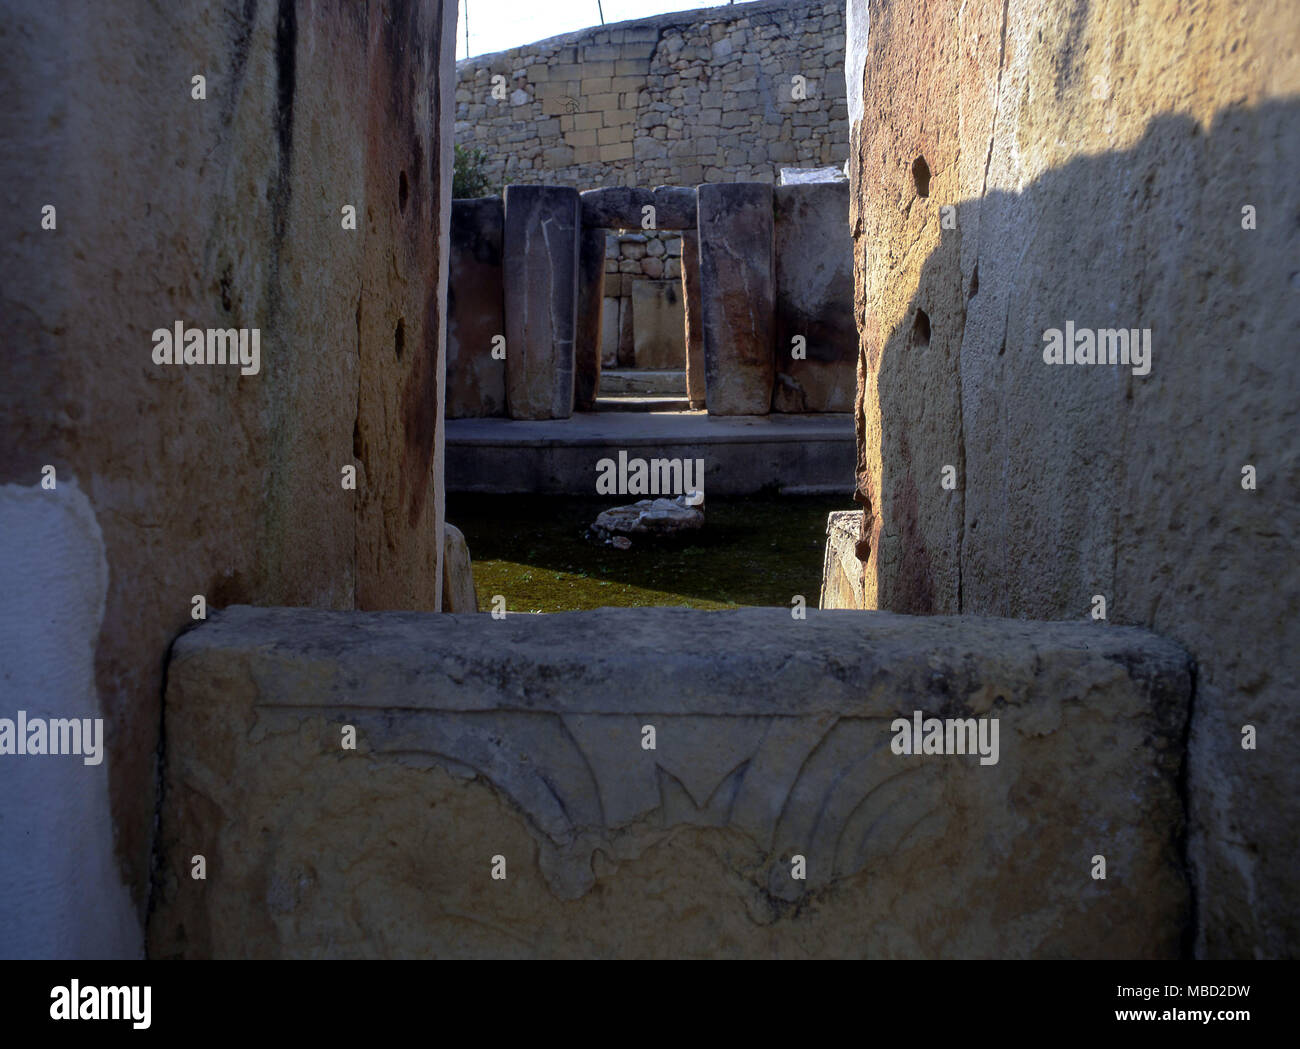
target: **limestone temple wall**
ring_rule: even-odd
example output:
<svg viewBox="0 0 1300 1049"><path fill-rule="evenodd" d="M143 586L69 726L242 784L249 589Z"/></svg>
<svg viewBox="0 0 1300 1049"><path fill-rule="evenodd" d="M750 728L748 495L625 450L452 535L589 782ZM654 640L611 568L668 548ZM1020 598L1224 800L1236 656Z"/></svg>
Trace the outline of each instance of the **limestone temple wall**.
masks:
<svg viewBox="0 0 1300 1049"><path fill-rule="evenodd" d="M0 212L6 249L0 304L5 379L0 384L0 506L6 595L0 632L5 714L104 717L106 755L93 767L70 757L0 765L0 942L5 956L121 956L141 953L156 813L161 706L168 646L193 620L195 594L212 610L235 602L342 609L438 609L442 542L442 343L450 169L452 85L438 71L452 68L456 4L450 0L234 4L187 0L158 5L70 5L18 0L7 5L0 57L6 205ZM154 364L155 332L176 326L242 330L259 332L258 366ZM344 488L344 467L355 467L355 488Z"/></svg>
<svg viewBox="0 0 1300 1049"><path fill-rule="evenodd" d="M1300 255L1300 66L1294 46L1295 8L1285 0L1211 0L1192 11L1173 0L977 3L849 0L855 301L860 340L858 496L867 522L857 544L862 606L901 611L1084 620L1104 597L1107 624L1141 624L1188 647L1197 664L1185 785L1189 814L1185 845L1195 893L1194 949L1202 956L1274 957L1300 954L1300 836L1294 816L1300 770L1290 757L1299 734L1297 593L1289 582L1300 515L1296 260ZM1053 332L1074 334L1080 353L1103 328L1149 333L1149 358L1127 364L1047 363ZM1257 750L1243 747L1245 725L1258 731Z"/></svg>
<svg viewBox="0 0 1300 1049"><path fill-rule="evenodd" d="M486 174L495 189L503 183L568 185L580 190L610 185L692 185L712 181L776 181L780 166L842 165L847 157L848 133L844 62L844 5L842 0L762 0L638 19L564 35L495 54L470 57L457 63L456 142L486 153Z"/></svg>

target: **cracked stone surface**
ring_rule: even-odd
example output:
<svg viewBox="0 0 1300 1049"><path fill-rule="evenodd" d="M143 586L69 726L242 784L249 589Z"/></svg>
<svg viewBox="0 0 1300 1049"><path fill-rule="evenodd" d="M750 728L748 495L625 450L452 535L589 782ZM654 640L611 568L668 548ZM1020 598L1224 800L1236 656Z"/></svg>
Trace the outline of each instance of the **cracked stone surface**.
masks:
<svg viewBox="0 0 1300 1049"><path fill-rule="evenodd" d="M1187 657L1176 645L1134 628L812 610L800 621L783 608L711 613L672 609L611 609L547 616L356 614L236 607L178 638L169 667L161 867L149 942L153 956L1166 956L1178 953L1189 901L1179 848L1183 812L1177 788L1190 681ZM1001 750L996 766L967 755L895 755L891 722L918 709L932 717L998 717ZM208 881L189 880L189 858L207 856ZM1107 856L1107 880L1090 878L1093 855ZM341 749L343 726L356 728L357 750ZM493 856L506 857L507 879L491 879ZM793 856L806 858L806 881L791 878ZM643 749L647 725L655 729L655 750Z"/></svg>

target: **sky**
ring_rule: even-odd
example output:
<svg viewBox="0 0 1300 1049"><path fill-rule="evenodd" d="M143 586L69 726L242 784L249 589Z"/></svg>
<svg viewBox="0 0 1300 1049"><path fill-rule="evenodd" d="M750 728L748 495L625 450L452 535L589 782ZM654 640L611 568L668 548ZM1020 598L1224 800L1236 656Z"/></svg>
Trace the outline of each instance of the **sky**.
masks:
<svg viewBox="0 0 1300 1049"><path fill-rule="evenodd" d="M601 16L599 8L603 8L604 22L611 23L662 13L726 5L716 0L459 0L456 59L505 50L543 39L601 24ZM465 35L468 22L469 48L467 53Z"/></svg>

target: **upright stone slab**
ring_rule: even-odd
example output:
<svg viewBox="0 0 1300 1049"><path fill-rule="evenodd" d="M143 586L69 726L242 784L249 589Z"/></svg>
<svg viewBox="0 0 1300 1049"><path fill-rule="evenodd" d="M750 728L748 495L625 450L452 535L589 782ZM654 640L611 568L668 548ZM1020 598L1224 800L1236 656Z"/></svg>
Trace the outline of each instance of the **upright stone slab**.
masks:
<svg viewBox="0 0 1300 1049"><path fill-rule="evenodd" d="M773 250L773 188L763 183L702 184L698 189L698 211L703 332L708 412L720 415L764 415L770 410L775 369L773 350L774 269Z"/></svg>
<svg viewBox="0 0 1300 1049"><path fill-rule="evenodd" d="M504 254L505 321L507 341L506 374L507 404L510 416L517 419L568 418L572 413L574 398L574 357L576 328L580 217L578 191L567 187L511 185L505 191Z"/></svg>
<svg viewBox="0 0 1300 1049"><path fill-rule="evenodd" d="M704 361L702 303L700 285L699 254L699 237L694 230L683 231L681 257L683 293L685 308L685 326L688 398L691 409L703 409L706 404L705 366Z"/></svg>
<svg viewBox="0 0 1300 1049"><path fill-rule="evenodd" d="M446 388L446 417L456 418L504 415L506 402L506 361L492 356L493 338L505 335L502 257L504 214L502 197L453 200L450 230Z"/></svg>
<svg viewBox="0 0 1300 1049"><path fill-rule="evenodd" d="M776 383L772 410L788 412L851 412L856 387L857 330L853 310L853 246L848 217L850 190L848 181L785 185L774 189L774 230L776 283L775 340ZM796 339L801 349L802 356L796 356Z"/></svg>
<svg viewBox="0 0 1300 1049"><path fill-rule="evenodd" d="M606 237L604 229L596 227L583 227L580 237L579 258L577 321L575 352L574 391L575 409L581 411L594 410L601 368L602 336L602 316L605 276Z"/></svg>

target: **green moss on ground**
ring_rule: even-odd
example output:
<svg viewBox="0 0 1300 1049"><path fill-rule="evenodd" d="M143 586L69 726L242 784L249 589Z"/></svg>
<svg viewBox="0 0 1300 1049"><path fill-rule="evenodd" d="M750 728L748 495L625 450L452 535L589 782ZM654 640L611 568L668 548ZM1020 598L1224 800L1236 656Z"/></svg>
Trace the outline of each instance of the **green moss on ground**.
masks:
<svg viewBox="0 0 1300 1049"><path fill-rule="evenodd" d="M811 608L818 604L827 514L851 507L843 497L708 497L705 529L683 539L655 541L634 539L631 550L621 551L584 537L600 511L635 499L457 494L447 496L447 520L461 529L469 545L480 610L490 610L493 594L503 594L510 612L559 612L605 607L670 606L711 609L766 605L789 606L794 595L802 593Z"/></svg>

